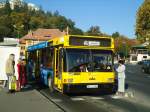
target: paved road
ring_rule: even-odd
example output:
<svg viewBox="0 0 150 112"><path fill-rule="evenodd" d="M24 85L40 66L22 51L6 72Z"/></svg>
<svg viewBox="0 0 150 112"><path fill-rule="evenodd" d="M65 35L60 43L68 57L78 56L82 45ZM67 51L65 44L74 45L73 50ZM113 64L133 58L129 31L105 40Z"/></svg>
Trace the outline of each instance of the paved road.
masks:
<svg viewBox="0 0 150 112"><path fill-rule="evenodd" d="M149 74L145 74L141 72L140 66L134 65L127 65L127 71L126 73L127 77L126 82L128 83L128 87L127 91L129 95L129 96L128 97L118 98L117 99L112 96L114 95L106 95L102 94L98 95L85 95L87 94L81 95L64 95L58 92L56 92L52 94L50 94L48 89L47 88L39 89L35 89L27 91L20 92L15 94L5 94L2 90L0 93L0 111L5 112L64 112L62 111L71 112L150 112L150 98L149 93L150 95L150 89L149 84L150 86L150 76ZM133 98L131 94L133 93Z"/></svg>
<svg viewBox="0 0 150 112"><path fill-rule="evenodd" d="M113 95L75 95L71 96L63 95L57 92L50 94L48 89L44 89L40 90L40 93L47 97L49 99L54 102L68 112L150 112L150 95L149 97L150 91L150 86L149 88L150 82L150 75L142 73L140 67L141 66L131 65L127 65L127 73L126 71L127 77L128 88L127 91L129 96L128 97L118 98L113 98ZM132 95L133 93L133 97L131 97Z"/></svg>
<svg viewBox="0 0 150 112"><path fill-rule="evenodd" d="M129 91L132 91L134 95L135 100L140 103L148 106L150 105L150 86L149 88L150 82L150 74L148 74L142 73L141 66L137 65L138 66L132 65L128 65L127 68L127 82L129 85Z"/></svg>

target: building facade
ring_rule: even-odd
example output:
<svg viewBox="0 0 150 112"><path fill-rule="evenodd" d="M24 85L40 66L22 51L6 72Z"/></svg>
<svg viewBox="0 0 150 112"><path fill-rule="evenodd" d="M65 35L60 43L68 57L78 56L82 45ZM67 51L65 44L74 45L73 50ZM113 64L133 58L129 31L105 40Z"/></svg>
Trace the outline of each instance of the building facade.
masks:
<svg viewBox="0 0 150 112"><path fill-rule="evenodd" d="M132 46L131 50L130 51L130 63L137 63L143 60L147 60L150 59L150 52L148 48L149 42L146 42L140 45Z"/></svg>
<svg viewBox="0 0 150 112"><path fill-rule="evenodd" d="M35 31L30 31L28 34L21 38L19 42L20 42L20 47L21 49L20 53L21 55L25 55L25 51L27 47L41 42L49 40L52 38L64 36L66 33L64 32L62 32L58 29L44 29L40 28Z"/></svg>

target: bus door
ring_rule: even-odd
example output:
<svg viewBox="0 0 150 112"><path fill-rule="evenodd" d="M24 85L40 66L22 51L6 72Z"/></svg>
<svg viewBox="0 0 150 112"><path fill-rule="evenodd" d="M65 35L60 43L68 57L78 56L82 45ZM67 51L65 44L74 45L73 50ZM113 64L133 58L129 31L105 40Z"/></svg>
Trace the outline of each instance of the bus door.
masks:
<svg viewBox="0 0 150 112"><path fill-rule="evenodd" d="M55 74L55 80L54 78L55 81L54 82L56 87L60 90L62 89L62 57L60 49L56 48L55 51L55 67L54 74L55 72L54 76Z"/></svg>

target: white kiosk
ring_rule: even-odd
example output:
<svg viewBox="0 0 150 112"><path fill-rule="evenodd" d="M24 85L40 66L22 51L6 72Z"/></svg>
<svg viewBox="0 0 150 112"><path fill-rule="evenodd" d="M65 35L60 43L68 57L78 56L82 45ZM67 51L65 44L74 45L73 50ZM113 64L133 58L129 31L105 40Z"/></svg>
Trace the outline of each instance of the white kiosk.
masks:
<svg viewBox="0 0 150 112"><path fill-rule="evenodd" d="M6 61L8 58L10 54L14 54L15 56L15 74L18 79L17 66L18 60L20 56L20 49L19 45L18 47L19 43L18 39L8 38L4 38L4 42L0 42L0 81L7 80L6 74L5 71L5 67Z"/></svg>

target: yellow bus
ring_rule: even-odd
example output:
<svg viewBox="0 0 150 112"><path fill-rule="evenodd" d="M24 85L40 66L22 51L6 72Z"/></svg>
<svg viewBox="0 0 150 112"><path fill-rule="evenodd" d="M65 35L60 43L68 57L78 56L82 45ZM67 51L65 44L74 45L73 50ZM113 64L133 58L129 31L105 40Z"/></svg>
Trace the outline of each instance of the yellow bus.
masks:
<svg viewBox="0 0 150 112"><path fill-rule="evenodd" d="M38 71L36 76L39 76L41 82L48 86L52 92L54 89L63 93L67 93L74 92L72 93L81 92L100 92L102 88L107 88L105 89L112 90L114 87L115 82L114 61L114 42L113 38L109 37L92 36L74 35L64 35L66 36L50 39L49 41L37 44L38 45L29 46L27 51L28 53L28 60L32 59L36 61L36 66L34 71ZM31 58L33 57L37 57L35 59Z"/></svg>

